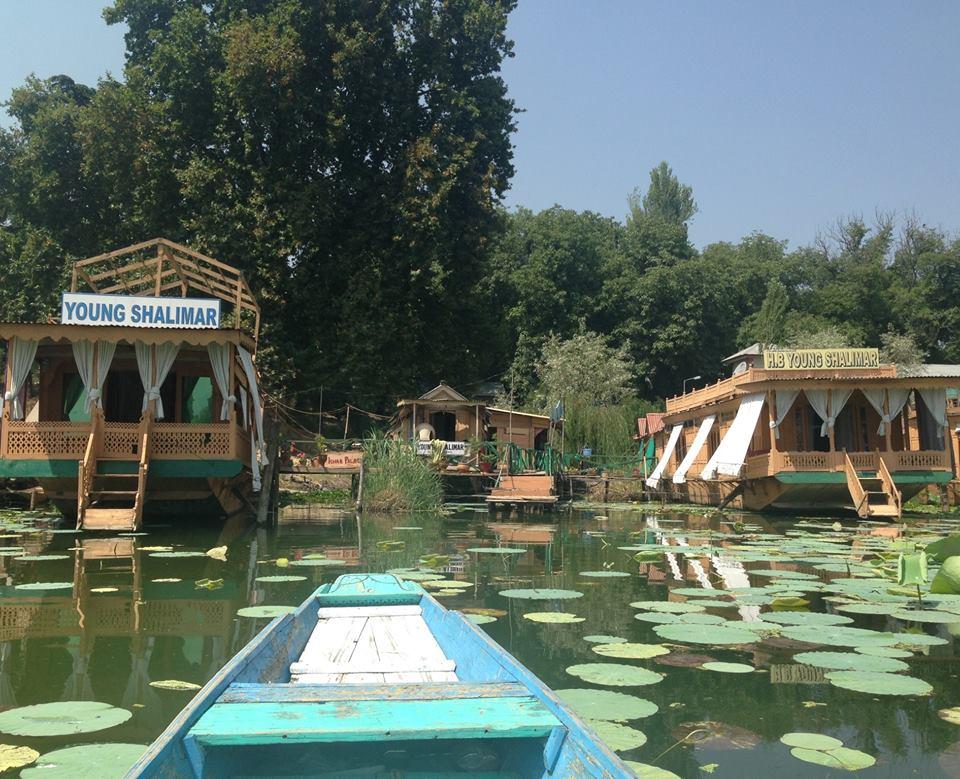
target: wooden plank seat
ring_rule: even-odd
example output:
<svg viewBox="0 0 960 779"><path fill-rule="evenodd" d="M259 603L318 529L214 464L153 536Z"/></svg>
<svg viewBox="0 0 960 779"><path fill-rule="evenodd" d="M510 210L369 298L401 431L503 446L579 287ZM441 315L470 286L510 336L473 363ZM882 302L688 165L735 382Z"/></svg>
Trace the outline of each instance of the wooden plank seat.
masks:
<svg viewBox="0 0 960 779"><path fill-rule="evenodd" d="M406 684L370 684L334 685L293 683L289 684L233 683L218 699L218 703L239 703L330 702L334 701L463 699L522 697L529 697L529 689L516 682L469 683L465 682L426 682Z"/></svg>

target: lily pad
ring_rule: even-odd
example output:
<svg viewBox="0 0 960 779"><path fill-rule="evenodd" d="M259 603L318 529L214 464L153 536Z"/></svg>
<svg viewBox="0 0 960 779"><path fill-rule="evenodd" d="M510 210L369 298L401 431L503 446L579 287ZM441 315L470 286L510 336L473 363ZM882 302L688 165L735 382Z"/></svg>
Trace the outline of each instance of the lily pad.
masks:
<svg viewBox="0 0 960 779"><path fill-rule="evenodd" d="M891 646L898 643L896 634L843 626L819 625L799 625L786 627L781 632L784 637L808 643L834 646L855 647L874 645L882 645Z"/></svg>
<svg viewBox="0 0 960 779"><path fill-rule="evenodd" d="M952 707L938 710L938 716L942 719L954 725L960 725L960 707Z"/></svg>
<svg viewBox="0 0 960 779"><path fill-rule="evenodd" d="M617 692L584 688L569 688L555 691L557 696L577 714L588 720L623 721L644 718L654 714L659 710L657 705L645 699Z"/></svg>
<svg viewBox="0 0 960 779"><path fill-rule="evenodd" d="M829 768L839 769L843 769L843 766L839 759L830 755L829 753L806 748L795 747L791 749L791 754L800 760Z"/></svg>
<svg viewBox="0 0 960 779"><path fill-rule="evenodd" d="M68 701L64 702L39 704L11 709L0 713L0 731L17 736L29 737L69 735L99 731L121 724L132 717L131 712L102 702L92 701Z"/></svg>
<svg viewBox="0 0 960 779"><path fill-rule="evenodd" d="M893 618L905 621L944 624L960 622L960 615L951 612L936 610L916 610L902 609L892 613Z"/></svg>
<svg viewBox="0 0 960 779"><path fill-rule="evenodd" d="M894 658L872 656L855 652L804 652L794 656L795 661L803 664L826 669L890 673L909 670L908 664ZM798 744L791 744L791 746L805 746Z"/></svg>
<svg viewBox="0 0 960 779"><path fill-rule="evenodd" d="M0 772L21 768L29 765L36 761L40 754L35 750L28 747L0 744Z"/></svg>
<svg viewBox="0 0 960 779"><path fill-rule="evenodd" d="M572 614L559 612L531 612L523 615L524 618L534 622L556 624L565 624L576 623L585 621L585 618L577 616Z"/></svg>
<svg viewBox="0 0 960 779"><path fill-rule="evenodd" d="M681 779L678 775L670 771L655 766L634 761L623 761L634 774L641 779Z"/></svg>
<svg viewBox="0 0 960 779"><path fill-rule="evenodd" d="M192 691L201 689L202 685L178 680L160 680L149 682L150 686L160 689L179 691Z"/></svg>
<svg viewBox="0 0 960 779"><path fill-rule="evenodd" d="M525 548L511 547L473 547L466 550L468 552L479 554L489 554L504 555L521 554L527 551Z"/></svg>
<svg viewBox="0 0 960 779"><path fill-rule="evenodd" d="M865 647L855 647L854 650L858 653L875 657L898 658L898 659L909 658L913 656L912 652L908 650L895 647L881 646L867 646Z"/></svg>
<svg viewBox="0 0 960 779"><path fill-rule="evenodd" d="M263 583L272 583L293 582L306 581L308 577L293 575L268 575L264 576L256 577L255 581Z"/></svg>
<svg viewBox="0 0 960 779"><path fill-rule="evenodd" d="M611 644L626 643L627 639L615 636L601 635L589 635L582 638L589 643L604 644Z"/></svg>
<svg viewBox="0 0 960 779"><path fill-rule="evenodd" d="M308 567L331 567L342 566L346 564L343 560L320 558L305 558L298 560L289 560L289 566Z"/></svg>
<svg viewBox="0 0 960 779"><path fill-rule="evenodd" d="M150 554L150 557L161 558L177 558L206 557L206 553L198 551L162 551L160 552L155 552Z"/></svg>
<svg viewBox="0 0 960 779"><path fill-rule="evenodd" d="M44 755L38 759L36 766L24 770L20 775L24 779L122 779L147 749L146 745L121 743L100 743L76 746L55 750Z"/></svg>
<svg viewBox="0 0 960 779"><path fill-rule="evenodd" d="M464 614L470 614L497 617L507 616L507 612L500 609L481 607L466 607L461 609Z"/></svg>
<svg viewBox="0 0 960 779"><path fill-rule="evenodd" d="M39 591L50 590L61 590L73 588L73 582L35 582L23 584L14 585L17 590L35 590Z"/></svg>
<svg viewBox="0 0 960 779"><path fill-rule="evenodd" d="M658 644L651 644L627 642L621 643L614 643L602 644L592 647L593 652L602 656L623 659L647 659L670 653L668 648Z"/></svg>
<svg viewBox="0 0 960 779"><path fill-rule="evenodd" d="M846 689L877 695L913 695L917 696L930 694L934 688L926 682L917 678L894 673L851 671L835 671L826 674L826 678L835 686Z"/></svg>
<svg viewBox="0 0 960 779"><path fill-rule="evenodd" d="M654 601L639 601L628 604L632 607L652 612L676 614L702 612L705 611L705 607L698 603L692 602Z"/></svg>
<svg viewBox="0 0 960 779"><path fill-rule="evenodd" d="M625 751L638 748L646 743L647 739L644 733L634 728L619 723L600 720L590 720L589 725L600 738L614 751Z"/></svg>
<svg viewBox="0 0 960 779"><path fill-rule="evenodd" d="M509 598L539 600L558 600L579 598L583 596L582 592L571 590L545 588L547 589L506 589L499 592L501 596Z"/></svg>
<svg viewBox="0 0 960 779"><path fill-rule="evenodd" d="M175 583L183 581L179 578L169 577L171 578L159 578L150 580L154 583Z"/></svg>
<svg viewBox="0 0 960 779"><path fill-rule="evenodd" d="M903 608L900 603L846 603L837 605L836 609L845 613L872 615L890 615Z"/></svg>
<svg viewBox="0 0 960 779"><path fill-rule="evenodd" d="M17 561L32 562L56 560L63 560L70 559L70 555L50 554L40 554L36 555L23 555L15 558Z"/></svg>
<svg viewBox="0 0 960 779"><path fill-rule="evenodd" d="M567 673L591 683L607 686L644 686L658 683L664 678L661 674L642 668L623 664L605 663L588 663L572 665L566 668Z"/></svg>
<svg viewBox="0 0 960 779"><path fill-rule="evenodd" d="M843 746L843 742L835 738L821 734L801 732L793 732L786 734L780 738L781 742L788 746L802 748L806 749L825 750L837 749Z"/></svg>
<svg viewBox="0 0 960 779"><path fill-rule="evenodd" d="M702 665L702 668L712 671L726 673L751 673L756 670L753 666L741 663L723 662L707 662Z"/></svg>
<svg viewBox="0 0 960 779"><path fill-rule="evenodd" d="M295 606L275 605L260 605L256 606L246 607L237 610L237 616L252 618L273 618L290 613L296 610Z"/></svg>
<svg viewBox="0 0 960 779"><path fill-rule="evenodd" d="M477 614L464 614L466 619L476 625L481 625L496 622L497 618L492 616Z"/></svg>
<svg viewBox="0 0 960 779"><path fill-rule="evenodd" d="M873 766L876 762L875 758L870 755L859 750L852 749L845 747L841 747L830 750L826 753L840 761L844 769L850 771L855 771Z"/></svg>
<svg viewBox="0 0 960 779"><path fill-rule="evenodd" d="M841 615L813 612L782 611L784 612L767 612L762 615L763 620L786 625L841 625L853 623L852 618Z"/></svg>
<svg viewBox="0 0 960 779"><path fill-rule="evenodd" d="M749 630L719 625L666 624L655 627L653 631L662 638L672 641L677 641L688 643L711 645L734 645L749 644L757 640L757 635Z"/></svg>
<svg viewBox="0 0 960 779"><path fill-rule="evenodd" d="M629 577L630 573L611 570L601 570L599 571L584 571L580 572L580 576L595 578L620 578Z"/></svg>

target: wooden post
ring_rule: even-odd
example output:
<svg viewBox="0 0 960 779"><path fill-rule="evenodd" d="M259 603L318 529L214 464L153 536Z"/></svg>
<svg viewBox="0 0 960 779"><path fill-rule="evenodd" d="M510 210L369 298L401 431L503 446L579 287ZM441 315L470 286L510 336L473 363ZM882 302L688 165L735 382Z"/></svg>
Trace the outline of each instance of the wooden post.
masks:
<svg viewBox="0 0 960 779"><path fill-rule="evenodd" d="M828 423L829 452L835 452L835 435L834 426ZM828 421L832 414L832 390L827 390L827 409Z"/></svg>
<svg viewBox="0 0 960 779"><path fill-rule="evenodd" d="M348 433L350 414L351 407L348 403L346 406L346 414L344 431L343 438L345 442L349 434Z"/></svg>
<svg viewBox="0 0 960 779"><path fill-rule="evenodd" d="M415 441L416 439L416 426L417 406L415 402L412 405L411 428L411 433L410 440Z"/></svg>
<svg viewBox="0 0 960 779"><path fill-rule="evenodd" d="M362 511L363 496L364 476L365 475L364 462L363 458L361 458L358 479L358 485L356 505L356 511Z"/></svg>
<svg viewBox="0 0 960 779"><path fill-rule="evenodd" d="M778 414L776 404L776 396L775 391L768 391L768 409L770 417L770 421L775 424L777 421ZM770 447L771 453L779 452L778 441L779 426L774 426L770 431Z"/></svg>
<svg viewBox="0 0 960 779"><path fill-rule="evenodd" d="M886 452L892 452L892 429L893 421L891 418L890 422L885 424L885 438ZM885 389L883 407L885 416L889 416L890 412L889 395L889 391Z"/></svg>
<svg viewBox="0 0 960 779"><path fill-rule="evenodd" d="M162 244L158 246L156 264L155 296L159 298L161 294L163 263L164 259L164 250Z"/></svg>
<svg viewBox="0 0 960 779"><path fill-rule="evenodd" d="M12 402L3 401L2 410L2 435L0 435L0 455L6 458L8 451L9 425L12 417L11 409ZM4 391L8 391L11 389L12 377L12 369L10 355L12 347L12 339L7 339L5 356L6 360L5 371Z"/></svg>

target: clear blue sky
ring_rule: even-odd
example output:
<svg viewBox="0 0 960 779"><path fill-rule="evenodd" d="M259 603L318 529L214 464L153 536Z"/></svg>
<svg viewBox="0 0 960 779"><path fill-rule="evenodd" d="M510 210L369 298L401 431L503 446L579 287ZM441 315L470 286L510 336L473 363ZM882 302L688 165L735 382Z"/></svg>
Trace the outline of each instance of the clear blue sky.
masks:
<svg viewBox="0 0 960 779"><path fill-rule="evenodd" d="M917 213L925 222L956 232L960 225L960 3L953 0L855 0L750 2L605 0L521 0L509 23L517 55L505 65L505 76L522 113L515 138L517 171L507 203L541 209L555 203L623 218L628 192L647 181L648 170L665 158L684 182L692 185L700 208L690 233L697 244L736 239L757 229L797 244L808 242L839 217L855 213L870 218L877 209ZM64 72L89 85L107 71L122 75L124 30L105 26L99 14L104 0L6 0L0 32L0 97L34 71L41 77Z"/></svg>

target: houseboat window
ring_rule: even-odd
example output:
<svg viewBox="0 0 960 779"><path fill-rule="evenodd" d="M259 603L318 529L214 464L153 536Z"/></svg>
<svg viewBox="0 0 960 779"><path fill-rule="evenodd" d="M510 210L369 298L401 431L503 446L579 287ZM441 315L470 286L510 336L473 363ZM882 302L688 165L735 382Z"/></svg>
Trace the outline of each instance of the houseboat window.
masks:
<svg viewBox="0 0 960 779"><path fill-rule="evenodd" d="M212 379L205 376L184 376L182 380L182 421L188 423L213 423L214 393Z"/></svg>
<svg viewBox="0 0 960 779"><path fill-rule="evenodd" d="M111 422L130 423L139 421L141 417L144 390L138 372L134 370L111 370L107 377L106 386L103 400L105 419ZM176 375L171 371L161 387L161 398L166 416L164 421L170 422L175 421L176 407Z"/></svg>
<svg viewBox="0 0 960 779"><path fill-rule="evenodd" d="M837 451L857 451L856 444L856 437L854 427L854 417L853 410L848 403L836 420L834 430L835 447Z"/></svg>
<svg viewBox="0 0 960 779"><path fill-rule="evenodd" d="M920 450L925 451L935 450L940 451L944 449L944 441L942 432L919 392L915 392L917 420Z"/></svg>
<svg viewBox="0 0 960 779"><path fill-rule="evenodd" d="M90 415L87 400L87 394L82 381L78 373L67 373L62 374L62 421L79 422L90 422Z"/></svg>
<svg viewBox="0 0 960 779"><path fill-rule="evenodd" d="M435 412L430 415L430 423L433 427L435 432L435 437L444 441L451 441L455 440L456 426L456 416L448 412Z"/></svg>
<svg viewBox="0 0 960 779"><path fill-rule="evenodd" d="M804 407L795 406L794 419L795 451L807 451L809 446L808 430L806 425Z"/></svg>
<svg viewBox="0 0 960 779"><path fill-rule="evenodd" d="M534 438L534 449L540 451L544 450L547 444L549 431L547 430L539 430Z"/></svg>

